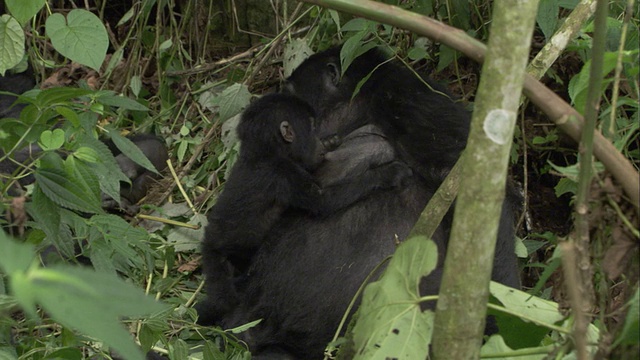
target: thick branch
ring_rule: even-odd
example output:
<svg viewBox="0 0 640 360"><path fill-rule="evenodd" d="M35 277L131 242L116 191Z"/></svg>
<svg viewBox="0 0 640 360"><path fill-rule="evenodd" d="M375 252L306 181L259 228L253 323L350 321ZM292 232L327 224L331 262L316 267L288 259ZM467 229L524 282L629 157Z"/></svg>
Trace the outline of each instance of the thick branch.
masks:
<svg viewBox="0 0 640 360"><path fill-rule="evenodd" d="M510 152L535 19L537 1L503 0L494 3L489 44L475 103L468 143L461 170L460 188L444 268L435 317L433 336L433 351L435 359L478 359L482 341L494 254L504 195Z"/></svg>

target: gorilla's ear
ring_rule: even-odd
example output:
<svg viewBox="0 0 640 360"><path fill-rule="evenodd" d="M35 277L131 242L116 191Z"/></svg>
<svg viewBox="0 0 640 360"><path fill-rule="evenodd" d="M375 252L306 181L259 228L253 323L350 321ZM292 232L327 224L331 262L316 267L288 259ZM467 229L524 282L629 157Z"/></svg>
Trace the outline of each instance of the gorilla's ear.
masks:
<svg viewBox="0 0 640 360"><path fill-rule="evenodd" d="M325 79L325 87L330 88L337 88L340 82L340 69L339 65L334 62L329 62L326 66L326 70L324 75Z"/></svg>
<svg viewBox="0 0 640 360"><path fill-rule="evenodd" d="M280 132L282 137L287 143L291 143L294 141L295 137L295 133L292 126L290 125L288 121L282 121L280 124Z"/></svg>

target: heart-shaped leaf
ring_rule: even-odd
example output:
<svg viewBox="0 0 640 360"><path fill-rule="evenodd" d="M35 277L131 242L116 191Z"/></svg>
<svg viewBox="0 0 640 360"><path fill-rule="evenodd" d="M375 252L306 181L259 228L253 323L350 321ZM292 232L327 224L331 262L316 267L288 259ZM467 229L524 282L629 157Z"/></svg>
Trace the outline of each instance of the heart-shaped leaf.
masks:
<svg viewBox="0 0 640 360"><path fill-rule="evenodd" d="M65 136L63 129L56 129L52 131L50 130L46 130L41 133L40 138L39 144L43 150L55 150L60 148L64 144Z"/></svg>
<svg viewBox="0 0 640 360"><path fill-rule="evenodd" d="M105 27L97 16L88 11L80 9L70 11L66 19L60 14L54 14L49 17L46 22L46 33L49 37L54 48L61 54L70 59L79 63L90 67L98 71L105 58L109 42L107 33Z"/></svg>
<svg viewBox="0 0 640 360"><path fill-rule="evenodd" d="M45 0L5 0L6 5L10 13L23 25L25 24L41 10L45 3Z"/></svg>

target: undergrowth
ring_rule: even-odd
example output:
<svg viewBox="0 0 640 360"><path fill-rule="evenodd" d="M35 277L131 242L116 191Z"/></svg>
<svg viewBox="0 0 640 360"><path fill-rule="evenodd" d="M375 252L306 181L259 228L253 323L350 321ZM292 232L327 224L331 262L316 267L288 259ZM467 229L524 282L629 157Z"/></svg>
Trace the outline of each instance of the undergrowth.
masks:
<svg viewBox="0 0 640 360"><path fill-rule="evenodd" d="M448 47L400 29L296 2L248 2L252 6L236 7L238 1L89 1L31 1L7 0L0 6L0 73L32 70L39 86L19 96L24 108L16 118L0 120L1 161L11 161L16 151L37 143L44 151L0 179L2 209L6 214L0 254L0 354L6 359L109 358L119 353L126 358L141 359L131 338L145 351L153 349L174 359L249 359L249 350L233 336L241 330L197 326L193 305L200 297L199 245L207 210L214 204L237 154L238 144L233 133L236 116L255 95L274 90L307 55L342 42L352 55L371 46L383 46L412 68L429 73L472 106L480 67ZM525 292L559 304L560 311L551 323L559 322L568 307L560 265L559 242L572 233L571 203L577 180L575 145L525 100L512 152L512 176L523 188L525 210L520 220L518 256L522 259ZM596 300L591 327L596 353L605 358L638 358L638 204L630 204L612 176L597 162L591 196L591 250ZM618 0L610 5L603 95L598 128L637 169L640 165L638 106L638 10ZM141 203L141 215L108 214L100 207L101 193L117 195L122 173L101 140L112 139L122 151L133 152L126 134L153 133L164 139L171 155L171 168ZM544 76L544 82L578 109L584 108L593 26L587 21ZM491 1L386 1L447 23L486 43L489 33ZM548 41L578 2L570 0L542 1L533 43L534 55ZM558 359L572 351L567 338L547 331L539 347ZM16 181L34 175L36 182L16 194ZM134 162L146 161L138 154ZM94 267L80 267L89 261Z"/></svg>

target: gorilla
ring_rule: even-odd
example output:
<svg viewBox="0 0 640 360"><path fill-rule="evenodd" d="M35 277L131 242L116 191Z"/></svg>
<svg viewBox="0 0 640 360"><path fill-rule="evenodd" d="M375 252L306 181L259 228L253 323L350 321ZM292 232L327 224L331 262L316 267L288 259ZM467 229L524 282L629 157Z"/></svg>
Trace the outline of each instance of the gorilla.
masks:
<svg viewBox="0 0 640 360"><path fill-rule="evenodd" d="M293 95L281 94L269 94L255 101L243 112L237 130L241 145L240 152L222 193L208 215L208 221L202 246L202 262L206 288L207 300L198 303L199 324L215 324L238 303L234 282L238 274L245 273L247 265L255 252L261 245L265 236L286 210L295 209L320 217L326 214L332 214L352 204L378 189L398 187L412 172L406 164L398 161L391 161L387 164L368 168L359 176L345 177L339 182L318 184L312 174L324 160L326 148L315 130L315 113L309 104ZM324 143L338 143L334 136L330 136Z"/></svg>
<svg viewBox="0 0 640 360"><path fill-rule="evenodd" d="M414 172L398 187L379 189L345 208L321 217L296 209L286 210L268 233L253 257L247 271L236 283L242 302L219 322L223 327L233 327L261 318L261 323L239 335L259 359L312 359L321 357L351 299L369 272L387 256L394 252L395 239L405 239L424 208L465 147L469 130L470 114L448 94L445 88L391 60L379 49L370 50L359 57L342 73L339 47L327 51L313 55L300 65L285 82L283 92L294 95L310 104L320 121L319 130L320 137L336 134L345 140L334 152L329 152L315 174L318 183L325 184L342 181L344 177L367 175L369 164L389 156L408 165ZM514 251L516 198L507 196L503 207L492 276L493 280L517 288L520 284L517 261ZM438 246L438 269L421 281L421 296L437 294L452 221L451 210L431 238ZM368 80L355 92L364 78Z"/></svg>

